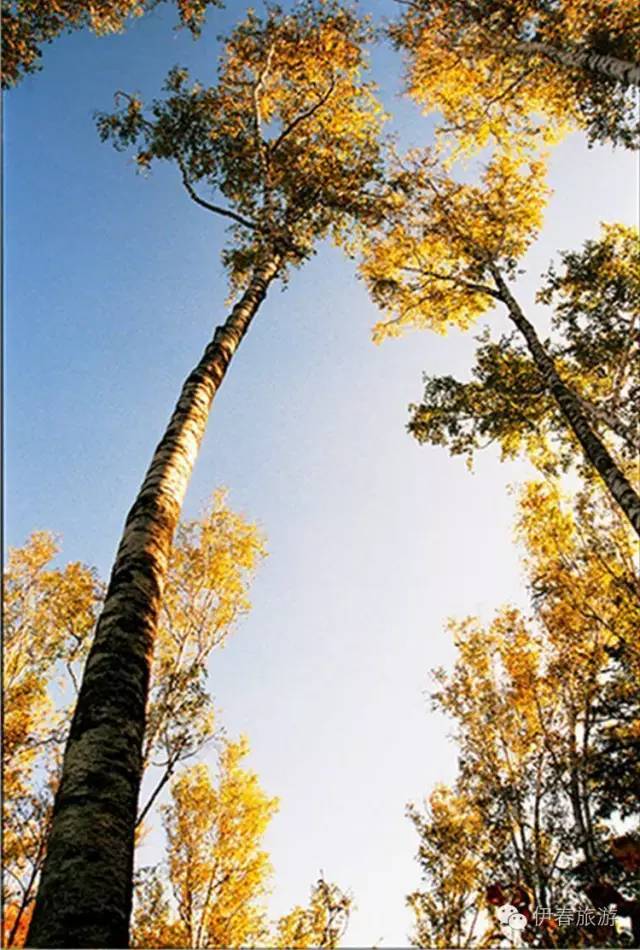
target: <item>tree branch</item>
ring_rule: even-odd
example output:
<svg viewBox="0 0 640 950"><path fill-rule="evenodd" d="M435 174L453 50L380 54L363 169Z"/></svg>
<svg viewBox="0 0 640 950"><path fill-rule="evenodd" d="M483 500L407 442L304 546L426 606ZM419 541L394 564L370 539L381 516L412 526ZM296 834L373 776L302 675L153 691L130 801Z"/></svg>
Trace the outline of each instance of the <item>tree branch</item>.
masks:
<svg viewBox="0 0 640 950"><path fill-rule="evenodd" d="M317 102L294 118L281 132L276 139L272 147L271 151L273 155L280 145L293 130L300 124L307 119L312 117L330 98L336 86L335 76L333 76L328 89L320 98Z"/></svg>
<svg viewBox="0 0 640 950"><path fill-rule="evenodd" d="M234 212L209 202L199 196L196 192L189 180L183 160L180 156L175 156L181 171L183 184L192 200L197 204L213 213L226 217L245 227L253 230L257 230L257 224L249 219L245 218Z"/></svg>
<svg viewBox="0 0 640 950"><path fill-rule="evenodd" d="M139 814L136 821L136 828L139 827L150 810L157 797L171 777L175 768L177 760L168 763L164 773L149 798L147 802Z"/></svg>
<svg viewBox="0 0 640 950"><path fill-rule="evenodd" d="M437 272L420 269L421 276L433 279L452 282L458 286L466 288L474 292L486 294L498 300L502 301L502 297L500 293L487 285L475 283L456 276L440 274ZM404 270L409 269L405 267Z"/></svg>

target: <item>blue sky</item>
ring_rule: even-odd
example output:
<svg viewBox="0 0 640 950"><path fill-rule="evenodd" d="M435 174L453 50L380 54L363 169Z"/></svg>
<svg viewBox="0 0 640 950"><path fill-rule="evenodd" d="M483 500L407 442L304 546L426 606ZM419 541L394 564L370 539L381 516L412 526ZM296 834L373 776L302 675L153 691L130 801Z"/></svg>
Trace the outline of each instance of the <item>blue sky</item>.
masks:
<svg viewBox="0 0 640 950"><path fill-rule="evenodd" d="M421 396L421 372L464 374L472 361L473 335L416 333L374 348L369 331L378 316L350 262L325 245L283 291L273 287L219 394L185 505L185 515L197 514L216 485L228 485L232 504L264 527L270 554L253 587L253 613L211 664L211 688L230 736L245 731L252 744L251 764L282 806L266 839L276 870L271 910L278 915L305 898L319 871L353 891L357 907L346 941L351 946L405 946L410 923L403 896L418 884L415 838L403 808L455 773L455 747L447 740L448 724L428 710L428 669L453 659L444 625L448 616L484 615L506 601L526 604L517 552L512 545L513 499L507 487L528 476L524 463L501 465L492 449L482 454L474 474L443 450L419 446L404 432L408 403ZM154 96L170 66L185 63L204 82L214 77L217 35L240 17L245 5L230 3L225 11L213 11L201 42L173 29L174 13L162 6L119 36L98 39L87 33L66 36L45 51L43 73L30 78L5 98L5 406L6 540L20 545L33 529L51 529L63 536L63 557L92 563L107 575L127 512L181 386L216 325L224 318L227 287L219 256L224 237L222 224L188 201L174 169L160 167L147 179L137 176L129 158L100 143L91 118L95 109L109 109L117 88ZM541 239L531 251L518 293L531 312L536 280L555 251L596 235L599 220L635 220L635 164L630 154L588 148L574 135L554 152L550 177L555 190ZM403 144L428 143L432 126L411 103L398 99L400 60L387 48L373 55L374 75ZM369 6L376 15L395 10L394 3Z"/></svg>

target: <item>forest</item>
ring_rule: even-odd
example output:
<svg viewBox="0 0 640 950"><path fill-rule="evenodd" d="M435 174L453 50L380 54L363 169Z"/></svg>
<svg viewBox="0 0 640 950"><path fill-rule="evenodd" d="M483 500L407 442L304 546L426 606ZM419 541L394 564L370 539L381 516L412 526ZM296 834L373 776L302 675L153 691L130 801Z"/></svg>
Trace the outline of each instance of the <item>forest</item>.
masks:
<svg viewBox="0 0 640 950"><path fill-rule="evenodd" d="M640 947L640 257L637 162L640 145L640 6L626 0L269 0L253 7L238 0L2 0L2 80L4 107L5 534L2 657L2 947L65 948Z"/></svg>

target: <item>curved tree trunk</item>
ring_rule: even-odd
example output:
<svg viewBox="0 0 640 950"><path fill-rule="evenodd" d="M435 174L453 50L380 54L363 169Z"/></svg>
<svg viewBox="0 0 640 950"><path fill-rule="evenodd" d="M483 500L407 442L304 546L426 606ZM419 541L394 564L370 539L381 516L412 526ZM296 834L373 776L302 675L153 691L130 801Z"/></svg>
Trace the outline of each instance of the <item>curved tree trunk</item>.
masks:
<svg viewBox="0 0 640 950"><path fill-rule="evenodd" d="M67 743L60 786L56 796L45 861L27 942L27 947L68 948L127 948L131 908L134 842L150 664L169 551L187 487L214 398L232 358L279 269L279 259L273 259L256 269L247 289L222 327L218 327L202 358L186 380L164 436L157 447L139 493L127 517L103 608L87 662Z"/></svg>
<svg viewBox="0 0 640 950"><path fill-rule="evenodd" d="M598 472L637 534L640 535L640 498L617 465L600 439L593 431L576 395L567 387L560 377L551 358L540 341L532 324L528 321L519 305L511 293L498 268L492 267L491 272L496 284L500 298L507 306L510 318L524 337L531 355L559 409L582 447L587 458Z"/></svg>
<svg viewBox="0 0 640 950"><path fill-rule="evenodd" d="M567 67L587 70L627 86L640 86L640 64L635 63L587 50L571 48L559 48L549 43L534 41L518 43L518 50L528 55L541 54L547 58Z"/></svg>

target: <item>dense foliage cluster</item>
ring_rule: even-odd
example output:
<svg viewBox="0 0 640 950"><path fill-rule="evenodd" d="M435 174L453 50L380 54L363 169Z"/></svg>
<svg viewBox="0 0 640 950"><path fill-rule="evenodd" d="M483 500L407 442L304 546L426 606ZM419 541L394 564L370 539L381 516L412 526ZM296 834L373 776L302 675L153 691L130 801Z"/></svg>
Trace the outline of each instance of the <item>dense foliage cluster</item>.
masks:
<svg viewBox="0 0 640 950"><path fill-rule="evenodd" d="M38 70L43 46L66 32L87 27L99 36L124 30L129 19L142 16L160 4L164 0L2 0L2 87L15 86L25 75ZM188 28L196 37L200 32L209 6L221 6L220 0L175 0L181 25Z"/></svg>
<svg viewBox="0 0 640 950"><path fill-rule="evenodd" d="M531 594L531 616L524 616L512 607L503 607L487 627L472 618L450 624L458 657L452 671L435 670L434 705L454 720L460 772L454 788L437 787L423 807L411 806L409 813L419 835L423 887L408 898L415 915L415 945L441 947L484 946L489 932L498 943L503 935L496 912L504 903L517 907L527 920L520 936L531 946L623 946L639 936L640 906L637 895L640 840L623 831L625 818L637 820L637 799L640 789L638 718L640 713L638 626L640 622L640 587L633 541L619 516L592 485L570 502L554 480L527 483L520 494L518 532L526 550L525 567ZM571 909L570 919L542 913L542 909ZM602 914L614 905L622 930ZM592 919L585 918L584 907L592 909Z"/></svg>

